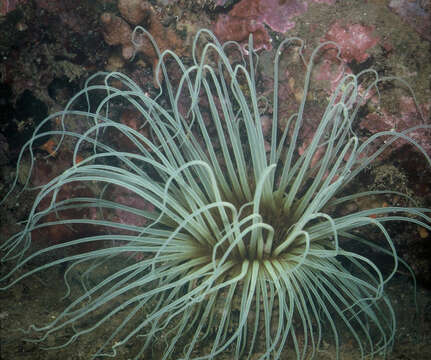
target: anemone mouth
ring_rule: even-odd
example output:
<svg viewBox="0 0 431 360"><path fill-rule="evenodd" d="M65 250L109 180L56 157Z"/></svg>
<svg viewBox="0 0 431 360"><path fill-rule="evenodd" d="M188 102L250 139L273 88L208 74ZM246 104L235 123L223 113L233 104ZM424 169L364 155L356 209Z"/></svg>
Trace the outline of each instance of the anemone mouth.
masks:
<svg viewBox="0 0 431 360"><path fill-rule="evenodd" d="M67 341L54 347L63 347L105 325L116 316L121 318L94 356L116 356L118 349L134 339L142 339L136 360L159 340L165 344L160 358L213 359L225 352L235 359L250 358L258 353L260 359L279 359L291 352L297 359L315 357L324 339L330 339L334 345L334 357L339 359L340 345L346 332L356 344L361 358L390 351L396 329L394 313L383 288L397 270L399 261L392 240L384 225L389 221L412 222L430 230L428 208L392 206L368 209L338 215L330 209L378 192L342 195L341 191L391 143L401 138L418 146L431 165L429 155L403 132L380 133L361 144L351 129L365 97L384 80L371 70L342 77L328 103L309 143L300 149L299 143L313 63L325 44L315 49L306 65L304 91L297 110L280 126L278 83L280 57L288 47L296 44L301 60L303 45L297 38L283 41L276 52L270 117L260 106L256 75L256 56L250 39L247 58L238 43L220 44L209 30L200 30L194 42L190 67L186 66L177 55L168 50L162 53L154 75L157 82L164 77L163 91L156 97L147 96L132 80L119 73L99 73L90 78L82 91L72 98L65 110L46 119L45 123L58 116L61 128L44 133L38 128L21 153L18 169L24 152L30 150L30 174L34 164L33 149L35 140L49 136L57 136L59 145L69 137L74 143L72 166L41 187L23 229L1 245L3 260L16 262L14 268L0 280L6 282L32 259L74 247L111 243L109 247L97 247L71 255L61 256L18 276L0 289L6 290L22 279L57 265L71 263L65 274L66 296L70 294L71 275L78 266L86 266L81 279L82 289L55 319L43 326L31 325L29 331L41 335L33 341L43 342L51 335L68 330L72 332ZM30 247L34 233L61 225L72 226L79 224L96 228L96 234L78 234L70 240L35 251ZM343 238L392 257L393 267L386 277L365 253L343 249ZM137 111L143 127L132 127L110 119L119 99ZM97 190L95 195L61 196L63 190L77 183L90 184ZM354 231L372 225L382 234L383 242L377 245ZM367 154L367 145L387 135L389 139L375 152ZM90 94L106 91L103 101L92 105ZM88 102L88 111L72 109L81 97ZM180 75L170 76L167 58L180 70ZM361 91L360 83L363 76L373 77L371 84ZM87 126L77 132L71 123L80 118ZM269 117L269 131L263 131L262 115ZM127 150L114 143L119 139L127 140ZM108 266L115 260L121 263L120 269ZM77 161L81 150L88 156ZM97 273L106 264L106 273ZM237 55L231 61L230 50Z"/></svg>

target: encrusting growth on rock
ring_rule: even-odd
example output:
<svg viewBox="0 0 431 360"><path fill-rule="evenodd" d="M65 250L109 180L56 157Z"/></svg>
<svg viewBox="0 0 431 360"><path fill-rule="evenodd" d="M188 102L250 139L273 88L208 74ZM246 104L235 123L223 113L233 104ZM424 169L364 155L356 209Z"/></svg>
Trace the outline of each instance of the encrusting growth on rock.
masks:
<svg viewBox="0 0 431 360"><path fill-rule="evenodd" d="M126 21L119 17L113 14L109 13L103 13L101 16L101 21L103 25L104 29L103 34L105 42L109 45L122 45L122 56L127 60L131 58L135 50L132 41L132 31L130 25Z"/></svg>
<svg viewBox="0 0 431 360"><path fill-rule="evenodd" d="M148 18L151 12L151 7L148 3L141 0L118 0L118 8L123 18L127 20L130 24L137 25L141 23Z"/></svg>

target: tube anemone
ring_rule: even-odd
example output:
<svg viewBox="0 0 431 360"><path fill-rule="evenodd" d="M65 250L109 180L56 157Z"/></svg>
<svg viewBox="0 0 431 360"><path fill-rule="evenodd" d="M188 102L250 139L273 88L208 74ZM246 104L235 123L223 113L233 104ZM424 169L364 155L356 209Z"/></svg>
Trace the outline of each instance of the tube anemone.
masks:
<svg viewBox="0 0 431 360"><path fill-rule="evenodd" d="M163 79L163 92L152 98L129 78L119 73L98 73L88 80L84 89L71 99L65 110L46 119L44 123L60 117L61 129L41 133L42 123L21 152L19 165L25 152L30 151L32 168L34 142L40 138L57 136L60 144L68 138L74 143L73 165L41 187L23 229L2 244L3 260L15 262L12 270L1 278L5 291L24 278L63 263L69 264L64 277L69 297L71 290L71 277L75 269L83 268L81 279L84 291L74 295L61 314L43 326L32 325L27 331L38 343L66 329L71 330L68 340L55 346L63 347L119 318L95 356L116 356L117 349L136 338L141 347L136 359L157 343L165 344L160 358L212 359L225 352L234 358L278 359L290 353L300 359L315 357L323 341L333 343L337 359L342 341L348 339L355 341L361 357L388 353L393 343L396 327L394 312L384 287L398 269L399 259L385 224L391 221L413 222L431 231L427 208L391 206L339 213L335 210L360 198L385 193L372 191L345 195L342 190L390 144L400 139L416 144L429 164L431 158L404 132L382 132L361 143L351 129L367 95L384 80L371 70L343 77L330 98L312 139L304 151L298 151L313 63L323 44L314 50L306 66L304 89L298 109L282 126L279 108L279 62L285 50L295 46L302 59L302 42L298 39L287 39L280 44L274 59L274 80L270 132L264 133L261 122L263 111L256 78L257 58L250 39L246 56L238 44L231 42L221 45L211 32L203 29L196 34L190 66L171 51L161 52L155 80ZM35 250L31 246L32 234L62 224L92 226L98 232ZM120 105L135 108L147 133L114 120L115 111ZM96 196L60 196L67 185L87 184L98 191ZM390 256L393 264L390 272L384 272L365 254L377 252ZM17 271L45 254L52 254L50 260L24 273ZM381 233L382 243L371 241L359 228L373 227ZM127 193L133 202L121 202L112 195L119 189ZM93 216L66 217L70 210L83 209ZM131 145L126 151L115 145L113 139L122 137ZM381 138L387 139L380 148L370 154L369 145ZM167 60L180 71L180 76L173 77L168 70ZM85 131L74 131L71 122L88 124ZM83 99L89 104L87 111L72 108ZM360 83L365 77L374 79L360 92ZM102 91L106 94L99 103L92 103ZM86 151L89 155L78 161L78 154ZM79 253L66 253L70 248L80 248Z"/></svg>

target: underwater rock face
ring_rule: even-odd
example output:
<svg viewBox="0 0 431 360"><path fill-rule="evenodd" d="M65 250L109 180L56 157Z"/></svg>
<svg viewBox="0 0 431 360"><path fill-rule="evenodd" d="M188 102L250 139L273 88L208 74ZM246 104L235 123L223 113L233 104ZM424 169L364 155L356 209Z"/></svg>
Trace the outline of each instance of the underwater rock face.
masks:
<svg viewBox="0 0 431 360"><path fill-rule="evenodd" d="M7 163L9 158L9 146L6 137L2 134L0 132L0 165L3 165Z"/></svg>
<svg viewBox="0 0 431 360"><path fill-rule="evenodd" d="M219 15L216 23L214 29L215 34L223 41L232 40L246 43L248 39L248 35L252 32L254 40L254 46L256 50L260 49L271 50L272 48L271 39L268 32L264 26L268 26L272 30L277 32L284 33L294 28L296 24L295 19L307 12L309 5L313 3L321 3L329 5L333 5L336 0L291 0L287 1L283 0L242 0L234 5L232 9L229 13ZM227 1L217 1L216 6L225 6Z"/></svg>
<svg viewBox="0 0 431 360"><path fill-rule="evenodd" d="M231 40L247 43L249 33L253 33L255 49L261 49L272 50L271 40L267 31L265 25L269 27L274 31L284 33L291 29L295 26L294 18L306 12L310 1L294 0L290 1L268 0L243 0L233 6L232 10L227 14L220 15L215 26L215 33L222 41Z"/></svg>
<svg viewBox="0 0 431 360"><path fill-rule="evenodd" d="M60 57L66 54L74 55L79 45L80 53L72 60L77 66L86 71L76 82L81 86L87 75L104 68L104 59L117 54L121 64L115 67L125 73L143 89L149 92L155 92L153 85L151 62L144 63L143 54L138 54L136 59L129 61L125 60L121 55L120 47L108 46L104 43L99 19L101 12L108 11L120 17L118 10L119 0L95 0L90 3L98 4L99 12L89 12L96 20L92 23L88 21L80 27L67 25L72 24L72 20L80 17L79 13L67 12L58 4L67 3L69 0L27 0L23 1L15 0L8 0L9 4L14 3L24 4L27 9L36 3L41 9L31 20L26 13L24 21L16 26L20 33L20 42L22 46L7 54L8 58L4 63L0 63L0 70L4 80L9 84L14 84L14 96L21 94L24 88L30 87L31 90L48 88L40 80L43 74L45 84L55 73L55 78L63 76L61 68L53 69L58 59L50 58L46 61L44 48ZM380 17L371 11L366 15L357 17L359 10L345 10L352 4L352 0L340 1L326 15L314 13L312 5L308 6L309 11L294 18L296 25L285 36L297 36L307 39L307 43L315 45L336 21L335 15L345 20L341 25L348 27L348 24L360 24L365 27L374 27L376 37L380 39L380 43L366 51L370 56L361 65L345 64L345 70L355 74L366 66L374 67L381 74L395 74L406 78L419 96L419 104L424 104L424 93L417 79L429 79L429 72L426 68L427 61L421 54L429 54L425 38L431 31L423 34L422 42L418 41L419 37L414 30L414 22L421 23L421 18L415 18L413 13L408 26L409 17L403 17L390 10L386 4L420 5L424 6L428 1L402 1L380 0L357 3L358 9L371 8L377 4L386 10L386 15ZM182 25L188 23L187 35L194 34L196 29L205 24L210 23L223 12L227 12L236 3L240 3L240 0L179 0L163 1L150 1L156 9L158 16L166 28L167 24L161 5L167 5L174 10L169 14L174 19L169 22L169 27L182 37L182 45L186 44L184 38L187 30L180 30ZM411 265L420 281L429 287L431 283L430 261L431 257L430 248L430 233L419 227L407 229L398 227L399 233L394 239L395 244L402 258ZM425 317L420 317L423 313L420 306L419 311L419 318L425 319L423 324L411 324L410 318L413 309L404 279L401 288L396 294L397 304L398 311L408 315L407 322L400 318L399 325L410 324L407 328L401 327L396 337L403 339L399 345L395 347L393 356L397 358L407 356L418 359L430 352L430 344L416 343L408 345L412 333L412 328L420 334L428 334L431 323L427 308L425 310ZM424 168L422 155L417 152L414 146L407 145L399 147L393 145L388 149L383 162L392 163L402 159L401 169L409 176L409 189L413 189L416 196L423 197L425 204L431 204L431 198L429 169ZM33 345L24 344L25 353L13 353L13 339L8 338L7 329L15 326L16 320L11 310L9 318L5 318L2 338L9 341L1 351L6 358L17 359L21 356L56 360L60 357L66 359L76 356L76 348L83 354L89 354L91 346L77 342L69 348L49 353L41 350ZM387 106L377 110L383 118L378 118L379 114L371 111L354 130L361 134L373 134L381 130L391 130L398 121L403 126L406 122L415 125L413 116L409 119L403 119L409 116L409 111L395 111L393 107ZM327 91L323 88L322 99L334 91L338 83L333 75L337 73L340 67L330 61L323 61L316 65L312 77L320 83L327 83ZM318 124L320 108L314 109L306 114L307 122L304 126L304 135L300 138L302 151L309 145ZM10 148L6 155L6 161L10 164L15 164L17 141L11 139L12 134L20 135L15 130L11 131L9 127L18 125L12 120L14 115L6 116L4 112L0 111L2 119L10 119L7 130L2 126L0 130L9 142ZM280 85L280 95L285 105L296 106L296 102L292 101L288 103L288 95L300 94L300 84L285 80ZM39 319L39 323L45 319L47 307L42 301L34 299L28 307L24 305L25 311L34 313L33 318ZM255 41L259 34L263 34L262 42L271 45L273 50L282 36L271 33L272 38L277 39L273 44L267 36L268 30L263 24L264 32L254 32ZM210 7L201 9L198 5L194 5L194 13L182 5L202 3L206 1L206 4L217 2L220 6L216 12L209 11ZM3 236L12 236L11 225L4 225L5 217L1 214L0 229ZM54 16L59 19L55 26L62 25L62 31L56 34L48 24ZM129 214L123 212L115 221L131 224L139 224L134 221L125 221ZM89 45L88 38L74 35L73 31L88 34L93 34L93 45ZM123 117L120 121L132 128L137 129L133 122L136 119ZM6 190L11 181L0 177L0 191ZM24 210L11 212L12 207L8 211L19 221L24 217ZM124 146L130 146L130 141L124 137L118 136L116 140ZM265 129L271 121L271 117L265 115L260 118ZM431 140L426 140L425 132L417 132L416 136L423 137L421 144L431 144ZM58 156L48 158L49 166L61 162ZM124 203L140 207L128 196L124 196ZM384 19L393 26L395 32L379 25L384 23ZM32 294L32 286L38 282L32 281L23 294ZM392 46L386 53L381 47L385 41ZM54 313L59 311L52 300L50 310ZM335 4L330 0L321 0L314 3ZM3 296L0 309L8 309L2 305L9 300ZM211 119L204 118L206 126L211 127ZM30 59L41 61L30 67ZM76 44L74 48L63 48L62 45ZM80 1L74 1L72 6L78 9ZM57 109L66 105L60 103L56 98ZM21 11L10 12L10 19ZM43 292L56 299L54 292ZM307 14L317 15L314 22ZM19 206L24 208L29 205L22 201ZM409 107L410 105L401 100L400 105ZM429 112L424 111L425 117L429 122ZM307 24L310 28L309 32L300 22ZM245 26L250 25L250 20L244 20ZM21 31L24 27L28 25L29 31ZM68 195L73 195L72 189L64 189L69 191ZM7 0L0 0L1 5L5 5ZM58 235L66 229L57 229ZM279 4L292 2L280 0ZM6 166L0 166L6 174ZM84 191L74 195L86 195ZM28 65L22 66L24 58ZM271 135L264 131L265 138ZM49 241L45 238L38 237L42 241ZM20 303L26 299L17 298ZM331 355L331 348L325 350ZM402 52L413 55L403 56ZM46 102L45 97L37 96ZM87 212L86 217L94 215ZM429 9L423 8L429 15ZM401 308L401 303L405 304L405 308ZM39 310L36 304L42 304ZM95 346L97 342L89 340ZM344 8L344 12L340 12L340 8ZM63 236L71 236L63 232ZM50 345L54 341L51 336ZM52 38L46 35L52 33ZM405 352L404 346L409 347ZM386 19L387 13L391 16ZM30 73L32 76L24 77ZM243 41L248 41L246 36ZM371 176L369 181L374 181ZM429 302L429 297L424 300ZM45 13L45 17L39 15ZM102 228L99 234L103 234ZM0 318L4 316L2 311ZM397 127L398 131L403 128ZM418 327L423 326L419 331ZM4 348L8 349L3 353ZM16 84L26 84L20 86ZM57 280L62 281L62 277ZM351 358L355 359L354 354Z"/></svg>
<svg viewBox="0 0 431 360"><path fill-rule="evenodd" d="M106 12L101 15L100 20L102 24L104 40L109 45L120 45L122 48L122 57L126 60L131 60L138 53L142 55L145 63L152 66L154 72L158 62L158 55L154 46L145 35L141 29L135 32L133 30L136 25L140 26L153 35L156 40L161 52L168 49L175 51L179 54L182 54L184 50L182 41L175 32L168 28L163 26L154 9L148 2L126 0L118 2L118 7L122 17ZM156 79L153 85L158 86Z"/></svg>
<svg viewBox="0 0 431 360"><path fill-rule="evenodd" d="M406 22L416 30L421 36L430 41L431 41L431 6L429 1L413 0L391 0L389 7L396 13Z"/></svg>
<svg viewBox="0 0 431 360"><path fill-rule="evenodd" d="M150 5L146 1L140 0L119 0L118 4L118 8L122 16L130 23L136 26L149 17L150 13L149 14Z"/></svg>
<svg viewBox="0 0 431 360"><path fill-rule="evenodd" d="M122 55L124 59L131 59L135 51L132 42L132 30L129 24L123 19L113 14L107 13L103 13L100 19L104 30L103 34L105 42L109 45L122 45Z"/></svg>
<svg viewBox="0 0 431 360"><path fill-rule="evenodd" d="M222 14L218 18L217 22L214 28L214 32L220 39L237 41L242 43L245 45L249 34L252 32L256 48L257 49L272 50L271 40L263 24L238 17L233 18L229 15Z"/></svg>
<svg viewBox="0 0 431 360"><path fill-rule="evenodd" d="M329 30L323 40L328 41L332 41L336 43L340 46L342 59L348 63L354 60L361 63L368 59L370 55L369 55L368 51L378 44L379 40L373 33L374 32L374 28L370 26L364 26L360 24L350 24L346 26L342 26L339 22L335 22Z"/></svg>
<svg viewBox="0 0 431 360"><path fill-rule="evenodd" d="M50 252L60 257L24 274L24 278L49 267L73 261L66 274L85 263L84 277L90 280L75 301L43 328L41 339L86 321L92 330L113 323L114 314L130 310L121 325L108 335L96 354L115 349L135 336L133 319L150 341L143 343L137 359L157 342L154 323L161 329L170 328L180 336L164 335L168 345L161 353L165 358L184 349L183 338L188 341L186 359L191 359L198 350L213 360L236 342L234 358L239 360L245 351L280 360L291 350L284 342L317 344L307 348L303 345L294 348L295 354L317 354L324 322L331 321L334 353L339 354L344 333L355 339L361 360L368 354L390 352L395 331L395 314L383 288L398 269L398 257L386 222L405 221L430 229L425 208L405 207L380 201L359 202L360 198L383 195L381 191L344 188L375 162L380 148L368 152L369 139L360 140L351 129L361 117L364 99L384 80L374 71L364 72L375 76L368 85L362 74L345 73L330 98L323 91L316 102L312 81L313 67L331 43L322 43L308 55L304 41L289 38L281 42L275 52L273 80L268 82L257 70L258 56L248 56L249 63L238 64L240 43L231 54L228 46L221 45L210 31L203 29L196 35L189 68L176 55L177 65L171 77L166 57L160 56L165 94L152 97L123 74L98 72L62 111L45 119L58 124L60 132L35 133L21 154L30 152L31 169L23 176L25 184L33 174L42 185L23 229L0 246L5 252L4 260L31 259ZM44 149L61 164L63 155L72 162L57 176L46 162L36 163L34 140L39 137L50 138ZM123 261L120 270L107 266L104 280L91 272L114 259L124 260L125 254L132 262ZM387 275L369 254L380 253L391 256L391 269ZM198 342L209 334L208 328L219 334L208 349L200 349ZM374 342L358 311L375 324L380 337ZM103 320L91 323L94 312L115 298ZM66 145L67 139L74 145L73 157L66 151L61 153L49 140ZM391 217L395 211L420 216L422 220ZM291 116L278 106L285 104L284 95L292 99ZM86 99L88 111L75 112L72 105ZM27 244L40 240L42 249L32 254ZM377 132L375 139L384 151L386 134ZM0 279L6 281L24 264L25 260ZM88 129L76 133L76 122L88 123ZM144 319L140 311L147 303L151 308ZM272 83L272 104L265 86ZM352 265L353 271L342 264L340 258ZM77 331L75 338L87 334L87 330ZM259 328L266 329L262 337L256 336ZM393 133L388 140L397 140L399 133ZM307 74L294 82L296 73ZM94 96L104 89L107 97ZM15 284L9 282L1 289L6 290ZM317 311L315 303L323 308L323 315ZM278 95L279 85L287 85ZM239 311L238 319L229 316ZM184 75L178 79L178 67ZM383 243L375 243L381 234ZM226 328L237 329L232 335ZM369 227L377 231L368 235ZM340 206L347 212L339 214Z"/></svg>
<svg viewBox="0 0 431 360"><path fill-rule="evenodd" d="M373 134L383 131L405 131L418 125L421 125L417 118L417 113L418 109L413 99L405 96L400 98L400 112L395 115L391 113L386 109L381 109L379 115L376 113L369 113L359 124L360 128L365 129ZM408 133L428 154L431 153L431 133L422 129L417 129ZM401 139L392 145L391 151L395 151L407 144ZM430 104L420 107L425 119L428 118L430 109ZM410 152L411 150L413 156L422 156L416 152L418 151L416 147L411 147Z"/></svg>
<svg viewBox="0 0 431 360"><path fill-rule="evenodd" d="M24 0L2 0L0 4L0 15L5 15L14 10L15 10L20 3L24 3L26 1Z"/></svg>

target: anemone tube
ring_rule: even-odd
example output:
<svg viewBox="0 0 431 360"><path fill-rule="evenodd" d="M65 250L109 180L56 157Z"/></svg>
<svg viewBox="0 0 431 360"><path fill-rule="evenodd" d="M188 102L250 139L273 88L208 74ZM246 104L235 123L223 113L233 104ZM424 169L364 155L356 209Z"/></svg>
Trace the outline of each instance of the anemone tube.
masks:
<svg viewBox="0 0 431 360"><path fill-rule="evenodd" d="M65 110L47 118L44 123L61 116L61 130L42 132L42 123L19 155L18 170L25 152L30 152L32 169L34 142L42 137L60 137L59 146L66 137L74 140L73 166L41 187L22 230L1 244L3 262L14 262L12 270L1 278L3 291L34 274L64 263L70 264L64 276L68 298L72 290L71 279L74 269L84 266L82 277L82 293L74 295L61 314L44 326L32 325L26 331L31 341L40 342L67 329L72 329L69 340L50 348L62 348L100 327L107 326L112 318L120 318L94 357L116 356L120 347L135 340L140 346L136 360L162 338L166 345L160 358L212 359L225 352L237 360L259 354L259 359L280 359L284 352L292 352L298 359L315 358L324 340L333 343L337 360L345 334L356 343L361 357L389 353L396 330L395 314L383 288L396 272L400 261L385 225L391 221L411 222L430 230L429 208L392 206L368 209L337 216L333 209L363 197L385 193L373 191L343 195L343 189L393 142L402 139L417 146L431 165L430 157L404 132L382 132L361 143L351 129L367 93L389 78L381 78L372 70L345 75L330 98L312 141L301 155L297 152L313 64L318 53L327 43L316 48L307 62L303 96L297 112L290 117L284 131L279 127L279 62L285 50L296 46L302 59L303 42L296 38L285 39L279 46L274 61L273 110L271 132L267 141L261 126L262 109L256 84L257 58L250 36L247 55L234 41L221 45L209 30L200 30L194 39L191 65L186 66L176 54L168 50L161 53L154 79L163 79L158 96L151 98L128 77L120 73L98 73L89 78L84 88L70 100ZM32 232L60 224L93 226L106 231L32 251ZM119 100L138 111L151 131L149 136L110 118ZM392 271L386 274L362 251L347 250L342 246L346 240L372 251L387 254L393 261ZM62 187L72 183L97 184L101 190L96 197L60 198ZM125 189L135 197L155 206L151 210L112 201L108 195L115 188ZM105 135L108 130L127 138L134 146L134 152L117 149ZM62 216L68 209L94 209L99 216L92 218L66 218ZM145 225L122 222L110 215L119 210L146 219ZM382 244L372 242L356 231L367 226L375 227L382 234ZM98 243L111 245L69 255L59 255L61 250ZM30 262L47 254L58 257L23 273L17 272ZM170 79L167 63L168 57L181 71L181 79ZM88 122L88 129L82 133L68 129L68 121ZM369 154L368 145L383 138L387 140L378 150ZM359 89L362 77L374 78L361 95ZM83 99L88 102L88 111L74 109L74 104ZM92 148L90 155L78 162L78 153L85 148ZM100 102L93 104L92 93L106 93ZM158 49L150 34L138 27L135 31L146 34ZM49 214L57 214L56 220L46 220ZM116 260L121 266L111 266Z"/></svg>

